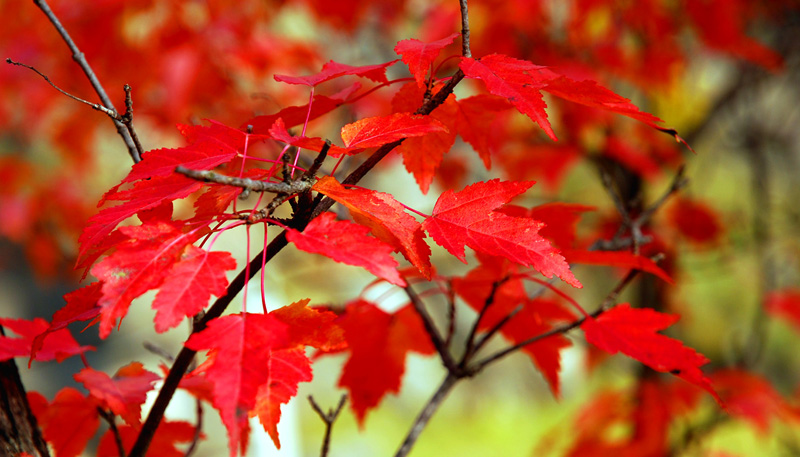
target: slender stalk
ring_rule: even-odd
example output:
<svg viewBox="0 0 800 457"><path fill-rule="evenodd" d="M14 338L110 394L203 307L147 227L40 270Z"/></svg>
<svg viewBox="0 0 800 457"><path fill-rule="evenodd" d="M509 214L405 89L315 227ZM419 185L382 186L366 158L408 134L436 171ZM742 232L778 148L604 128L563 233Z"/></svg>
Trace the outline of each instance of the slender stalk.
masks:
<svg viewBox="0 0 800 457"><path fill-rule="evenodd" d="M408 454L433 415L460 378L452 373L448 373L436 391L425 406L416 419L397 452L394 457L403 457Z"/></svg>

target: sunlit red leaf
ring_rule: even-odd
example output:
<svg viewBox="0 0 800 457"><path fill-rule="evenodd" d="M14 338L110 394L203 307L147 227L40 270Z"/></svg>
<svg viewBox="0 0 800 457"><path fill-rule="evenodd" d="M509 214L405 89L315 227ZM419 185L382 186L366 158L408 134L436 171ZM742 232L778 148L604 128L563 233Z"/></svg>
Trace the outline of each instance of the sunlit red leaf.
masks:
<svg viewBox="0 0 800 457"><path fill-rule="evenodd" d="M155 328L157 332L163 332L178 325L184 318L193 316L207 306L209 298L213 295L219 297L226 293L228 282L225 272L235 268L237 264L229 252L209 252L189 244L181 257L166 274L165 278L151 306L157 311L155 318Z"/></svg>
<svg viewBox="0 0 800 457"><path fill-rule="evenodd" d="M457 100L458 109L457 122L457 131L464 141L470 144L480 157L488 170L491 164L491 155L498 149L502 139L498 133L498 113L511 109L511 105L506 98L488 94L480 94L475 96Z"/></svg>
<svg viewBox="0 0 800 457"><path fill-rule="evenodd" d="M352 149L362 149L376 147L406 138L420 136L435 132L446 132L447 128L440 122L430 116L416 115L409 113L397 113L387 116L366 118L344 126L341 131L341 136L347 148Z"/></svg>
<svg viewBox="0 0 800 457"><path fill-rule="evenodd" d="M478 251L501 256L525 266L531 266L547 277L557 276L566 282L576 287L581 287L580 283L574 276L565 260L551 244L538 233L543 224L532 219L511 217L493 210L508 202L514 197L523 193L532 186L533 182L502 182L497 180L472 184L460 192L447 191L440 196L435 206L431 217L424 222L424 227L436 242L462 261L466 263L464 247L468 246Z"/></svg>
<svg viewBox="0 0 800 457"><path fill-rule="evenodd" d="M287 239L303 251L322 254L332 259L345 264L363 267L377 276L385 279L391 283L400 286L405 286L405 282L400 277L397 271L397 261L391 257L392 247L375 238L368 236L369 228L346 221L336 221L336 215L327 211L315 219L301 232L288 228Z"/></svg>
<svg viewBox="0 0 800 457"><path fill-rule="evenodd" d="M260 314L245 313L225 316L210 321L206 329L198 333L193 334L184 345L196 351L209 350L209 359L199 368L206 372L206 377L213 385L213 403L215 408L219 410L222 421L228 432L230 456L234 456L241 447L243 452L247 446L248 416L255 406L257 393L260 387L271 380L270 360L274 351L285 348L288 342L287 326L273 316Z"/></svg>
<svg viewBox="0 0 800 457"><path fill-rule="evenodd" d="M332 312L321 309L308 307L309 299L303 299L289 305L271 311L270 315L287 325L288 342L286 347L303 346L310 346L325 351L341 349L346 345L342 330L335 322L337 315Z"/></svg>
<svg viewBox="0 0 800 457"><path fill-rule="evenodd" d="M424 87L426 76L433 62L438 56L442 49L453 42L459 35L457 32L442 39L428 43L415 39L408 39L399 41L394 49L396 53L402 56L402 61L408 65L410 71L419 87Z"/></svg>
<svg viewBox="0 0 800 457"><path fill-rule="evenodd" d="M430 249L424 240L425 235L420 224L411 216L406 213L402 205L394 199L391 195L366 189L347 189L332 177L326 176L319 180L312 189L329 197L348 208L357 223L369 227L373 235L392 246L396 251L400 251L409 262L419 269L426 278L430 278L431 273L430 254Z"/></svg>

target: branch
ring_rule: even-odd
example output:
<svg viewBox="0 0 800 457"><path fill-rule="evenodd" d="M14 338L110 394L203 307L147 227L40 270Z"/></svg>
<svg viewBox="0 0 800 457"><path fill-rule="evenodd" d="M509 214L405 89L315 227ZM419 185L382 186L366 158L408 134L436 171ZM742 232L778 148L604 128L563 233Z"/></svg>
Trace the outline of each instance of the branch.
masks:
<svg viewBox="0 0 800 457"><path fill-rule="evenodd" d="M99 414L109 425L109 427L113 434L118 451L120 457L125 457L126 455L122 439L118 429L115 422L115 416L109 411L107 411L102 408L98 406L97 410Z"/></svg>
<svg viewBox="0 0 800 457"><path fill-rule="evenodd" d="M330 445L330 438L332 430L332 426L340 413L347 399L347 395L345 393L341 398L336 409L329 409L328 413L323 412L312 396L308 395L308 399L312 407L318 414L325 424L325 432L323 442L320 453L320 457L327 457Z"/></svg>
<svg viewBox="0 0 800 457"><path fill-rule="evenodd" d="M241 178L223 175L209 170L196 170L187 168L183 166L176 166L175 172L196 180L205 182L209 182L237 187L257 192L271 192L281 194L294 194L303 192L311 189L312 183L308 180L303 179L289 182L274 183L246 178Z"/></svg>
<svg viewBox="0 0 800 457"><path fill-rule="evenodd" d="M420 413L416 419L403 442L394 457L403 457L408 454L432 416L460 378L449 372L434 394Z"/></svg>
<svg viewBox="0 0 800 457"><path fill-rule="evenodd" d="M475 343L475 338L479 325L489 308L494 302L496 294L500 286L508 280L508 276L497 281L493 282L491 290L484 302L484 304L479 313L470 330L467 340L467 347L460 363L461 368L465 367L476 350Z"/></svg>
<svg viewBox="0 0 800 457"><path fill-rule="evenodd" d="M73 41L69 34L49 6L46 0L34 0L34 4L44 13L56 29L72 53L72 58L81 68L99 97L104 107L112 111L116 112L114 106L96 75L87 61L84 55ZM138 163L141 159L137 146L129 133L128 128L120 121L112 118L118 133L122 138L134 163Z"/></svg>
<svg viewBox="0 0 800 457"><path fill-rule="evenodd" d="M412 290L410 286L406 286L404 290L410 299L415 310L422 320L426 330L444 365L447 369L449 373L454 374L459 370L448 350L444 340L441 337L419 296Z"/></svg>

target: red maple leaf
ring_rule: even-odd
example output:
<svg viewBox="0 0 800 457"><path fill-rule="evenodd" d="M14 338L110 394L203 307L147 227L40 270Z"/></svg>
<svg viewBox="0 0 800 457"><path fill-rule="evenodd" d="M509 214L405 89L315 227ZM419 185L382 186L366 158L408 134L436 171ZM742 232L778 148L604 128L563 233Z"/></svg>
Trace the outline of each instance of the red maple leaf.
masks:
<svg viewBox="0 0 800 457"><path fill-rule="evenodd" d="M394 49L396 53L402 56L402 61L408 65L410 72L414 77L418 86L421 88L425 86L425 78L433 62L438 56L441 50L453 42L460 34L454 33L445 38L428 43L415 39L408 39L399 41Z"/></svg>
<svg viewBox="0 0 800 457"><path fill-rule="evenodd" d="M576 225L583 212L592 211L597 208L590 206L559 202L554 202L533 207L529 209L516 205L505 205L496 211L515 217L527 217L545 223L544 227L539 232L542 236L552 241L555 246L562 250L572 249L576 236Z"/></svg>
<svg viewBox="0 0 800 457"><path fill-rule="evenodd" d="M100 421L97 402L83 394L75 388L64 387L56 395L51 404L47 399L37 392L28 392L28 399L40 427L44 438L58 457L76 457L82 455L89 441L97 431Z"/></svg>
<svg viewBox="0 0 800 457"><path fill-rule="evenodd" d="M278 119L282 119L287 127L291 127L304 124L306 120L313 120L335 109L345 103L352 94L361 88L361 84L357 82L332 96L316 95L313 96L310 112L308 104L300 106L293 106L285 108L274 114L259 116L250 119L243 124L243 127L251 126L254 132L261 133L266 133L274 124Z"/></svg>
<svg viewBox="0 0 800 457"><path fill-rule="evenodd" d="M102 296L102 282L96 282L64 295L66 305L59 310L55 312L47 329L43 332L39 334L33 339L29 363L36 358L38 351L42 349L46 337L51 333L65 328L72 322L89 320L94 318L99 315L101 309L97 304Z"/></svg>
<svg viewBox="0 0 800 457"><path fill-rule="evenodd" d="M113 377L91 368L85 368L73 376L75 380L83 384L89 392L92 397L96 399L101 406L120 416L127 423L132 426L139 426L141 422L141 408L146 399L146 395L153 387L153 383L161 378L158 375L145 369L141 363L133 362L118 370Z"/></svg>
<svg viewBox="0 0 800 457"><path fill-rule="evenodd" d="M247 446L248 414L255 407L258 389L271 380L270 359L274 351L285 348L288 342L287 325L270 315L243 313L224 316L210 321L206 329L191 336L184 346L196 351L209 350L209 358L198 370L206 372L206 378L213 384L213 405L217 409L228 432L230 456L234 456L240 448L244 452Z"/></svg>
<svg viewBox="0 0 800 457"><path fill-rule="evenodd" d="M287 325L288 342L286 347L309 346L325 351L332 351L342 349L346 346L342 330L335 322L338 316L334 313L323 309L307 307L311 299L304 299L272 311L269 314Z"/></svg>
<svg viewBox="0 0 800 457"><path fill-rule="evenodd" d="M209 298L213 295L219 297L226 293L228 282L225 271L236 268L236 263L229 252L209 252L189 244L178 262L174 264L167 274L151 307L157 311L155 318L155 330L160 333L178 325L183 318L193 316L207 306Z"/></svg>
<svg viewBox="0 0 800 457"><path fill-rule="evenodd" d="M48 332L50 326L46 320L39 318L32 320L0 318L0 326L20 336L19 338L13 338L7 335L0 334L0 362L17 357L29 357L34 360L41 361L57 360L59 362L74 355L81 354L89 350L94 350L93 346L80 346L72 336L68 329L64 328ZM35 338L46 333L39 342L37 350L33 352Z"/></svg>
<svg viewBox="0 0 800 457"><path fill-rule="evenodd" d="M456 133L456 124L458 109L455 96L451 95L429 115L447 128L447 131L435 132L420 136L407 138L396 150L402 154L405 167L409 172L413 174L423 194L427 194L430 185L445 155L452 147L455 141ZM410 83L403 86L392 100L393 111L404 112L413 112L422 104L425 91Z"/></svg>
<svg viewBox="0 0 800 457"><path fill-rule="evenodd" d="M312 380L311 362L306 356L302 348L273 351L268 362L269 380L259 387L253 412L257 416L278 449L281 447L277 429L281 416L281 406L297 395L298 386L299 382L307 382Z"/></svg>
<svg viewBox="0 0 800 457"><path fill-rule="evenodd" d="M352 66L331 61L324 64L321 72L311 75L299 77L284 75L275 75L274 80L290 84L304 85L312 87L327 81L346 75L354 75L367 78L378 83L387 83L386 74L386 68L398 62L399 59L384 63L361 66Z"/></svg>
<svg viewBox="0 0 800 457"><path fill-rule="evenodd" d="M561 252L568 262L573 263L619 267L639 270L650 273L670 284L675 284L670 276L653 261L649 258L626 251L599 251L577 250L566 250Z"/></svg>
<svg viewBox="0 0 800 457"><path fill-rule="evenodd" d="M157 431L148 447L147 456L160 457L181 457L185 455L185 451L176 447L176 443L187 443L193 441L195 437L195 426L185 421L164 421L159 424ZM108 429L99 441L96 457L120 457L119 450L114 432ZM117 431L122 442L124 449L131 450L141 429L128 425L117 426Z"/></svg>
<svg viewBox="0 0 800 457"><path fill-rule="evenodd" d="M347 305L345 312L337 322L343 328L350 354L337 385L350 391L350 402L358 422L362 426L368 411L378 405L386 394L399 392L407 354L413 352L432 355L435 351L421 321L411 306L406 306L393 314L389 314L371 303L362 300L358 300Z"/></svg>
<svg viewBox="0 0 800 457"><path fill-rule="evenodd" d="M480 94L475 96L457 100L458 112L456 120L457 124L457 131L464 141L470 144L482 160L487 170L491 164L491 155L498 149L502 139L497 133L498 113L510 109L511 105L505 97L487 94Z"/></svg>
<svg viewBox="0 0 800 457"><path fill-rule="evenodd" d="M336 214L327 212L314 219L302 232L288 228L287 239L303 251L322 254L332 259L345 264L363 267L377 276L386 280L391 283L403 287L405 283L397 272L397 261L391 257L392 247L378 239L368 236L369 228L346 221L336 221Z"/></svg>
<svg viewBox="0 0 800 457"><path fill-rule="evenodd" d="M588 342L611 354L621 352L657 371L671 373L706 390L722 405L722 401L715 391L710 381L699 368L708 363L708 359L694 350L684 346L681 341L656 333L676 323L680 316L662 313L646 308L631 308L629 304L620 304L596 318L587 317L585 322L581 326Z"/></svg>
<svg viewBox="0 0 800 457"><path fill-rule="evenodd" d="M497 180L472 184L460 192L447 191L440 196L435 206L431 217L426 220L423 225L435 241L466 264L464 247L468 246L478 251L501 256L525 266L531 266L547 277L557 276L566 282L576 287L581 287L580 283L574 276L565 260L551 244L538 233L543 224L532 219L511 217L499 212L492 211L533 186L533 182L502 182Z"/></svg>
<svg viewBox="0 0 800 457"><path fill-rule="evenodd" d="M269 130L269 132L273 139L304 149L320 152L325 145L325 141L320 138L304 137L296 137L291 135L288 131L282 119L278 118ZM351 154L359 152L361 150L351 150L332 145L330 145L327 153L334 157L338 157L344 154Z"/></svg>
<svg viewBox="0 0 800 457"><path fill-rule="evenodd" d="M743 419L753 424L760 433L765 434L769 431L770 423L773 418L778 419L781 423L796 422L800 421L800 410L790 404L777 392L768 379L757 374L738 369L728 369L716 372L712 376L714 386L725 403L727 412L732 415Z"/></svg>
<svg viewBox="0 0 800 457"><path fill-rule="evenodd" d="M194 241L197 235L183 233L178 230L179 224L161 222L139 226L123 227L118 230L130 238L126 242L118 246L116 251L91 268L91 273L103 282L102 297L98 303L101 308L100 337L106 338L118 320L124 318L133 299L150 290L160 287L167 278L168 273L179 259L184 249Z"/></svg>
<svg viewBox="0 0 800 457"><path fill-rule="evenodd" d="M424 240L425 235L420 224L413 217L406 213L402 205L394 199L391 195L366 189L347 189L331 176L326 176L319 180L312 189L325 195L347 207L356 222L369 228L374 236L388 244L398 251L427 278L431 278L430 249Z"/></svg>
<svg viewBox="0 0 800 457"><path fill-rule="evenodd" d="M435 132L447 132L447 128L442 123L430 116L407 113L396 113L391 115L367 118L345 125L341 130L341 136L346 147L350 150L377 147L407 138L420 136Z"/></svg>

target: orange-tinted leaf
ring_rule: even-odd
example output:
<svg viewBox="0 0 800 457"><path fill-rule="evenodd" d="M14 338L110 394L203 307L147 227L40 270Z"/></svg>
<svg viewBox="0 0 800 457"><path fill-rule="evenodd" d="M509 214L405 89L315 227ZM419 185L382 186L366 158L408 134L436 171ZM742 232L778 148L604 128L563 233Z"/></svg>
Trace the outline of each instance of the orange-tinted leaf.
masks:
<svg viewBox="0 0 800 457"><path fill-rule="evenodd" d="M120 368L114 376L110 377L104 373L87 367L73 376L75 380L83 384L90 394L103 407L122 417L128 425L137 426L141 425L141 408L146 399L146 395L153 387L153 383L161 378L158 375L143 368L142 364L138 362L133 362L128 365Z"/></svg>
<svg viewBox="0 0 800 457"><path fill-rule="evenodd" d="M356 222L370 228L373 235L392 246L396 251L400 251L409 262L416 267L427 278L431 278L430 249L424 240L425 235L420 224L411 216L406 213L402 205L394 199L391 195L366 189L346 189L334 177L326 176L321 179L313 186L313 190L322 193L348 208Z"/></svg>
<svg viewBox="0 0 800 457"><path fill-rule="evenodd" d="M276 81L292 84L304 85L312 87L327 81L346 75L354 75L367 78L378 83L385 83L389 81L386 78L386 68L399 61L395 60L381 64L360 66L352 66L331 61L323 65L322 71L316 74L302 77L298 77L283 75L274 75Z"/></svg>
<svg viewBox="0 0 800 457"><path fill-rule="evenodd" d="M670 284L674 283L670 276L653 261L640 255L636 255L631 252L625 251L599 251L577 250L561 251L568 262L573 263L619 267L639 270L650 273Z"/></svg>
<svg viewBox="0 0 800 457"><path fill-rule="evenodd" d="M532 186L533 182L502 182L497 180L472 184L460 192L447 191L440 196L435 206L431 217L424 222L424 227L436 242L462 261L466 263L464 247L468 246L475 250L504 257L519 264L532 267L547 277L557 276L574 287L581 287L580 283L574 276L565 260L551 244L538 233L543 224L532 219L511 217L493 210L508 202L514 197L523 193Z"/></svg>
<svg viewBox="0 0 800 457"><path fill-rule="evenodd" d="M158 333L163 332L178 325L184 318L193 316L206 307L211 296L221 297L227 290L228 282L226 271L236 268L236 263L229 252L209 252L189 244L180 259L166 274L164 282L160 285L160 289L151 306L157 311L155 318L155 328Z"/></svg>
<svg viewBox="0 0 800 457"><path fill-rule="evenodd" d="M439 40L428 43L425 43L416 39L408 39L399 41L394 49L396 53L402 56L402 61L407 65L417 84L421 88L425 86L426 75L430 69L433 62L438 56L442 49L453 42L459 35L457 32L449 36Z"/></svg>
<svg viewBox="0 0 800 457"><path fill-rule="evenodd" d="M369 228L346 221L336 221L336 214L327 212L312 220L302 233L288 228L287 239L303 251L322 254L332 259L345 264L363 267L375 275L401 287L406 283L400 277L397 271L397 261L391 257L392 247L375 238L368 236Z"/></svg>
<svg viewBox="0 0 800 457"><path fill-rule="evenodd" d="M35 360L42 361L56 360L60 362L69 357L95 349L91 346L80 346L72 336L68 329L64 328L47 333L37 351L33 354L34 340L37 336L49 331L50 326L42 317L30 320L5 318L0 318L0 325L4 327L6 332L10 331L20 336L15 338L8 335L0 335L0 361L8 360L15 357L31 357Z"/></svg>
<svg viewBox="0 0 800 457"><path fill-rule="evenodd" d="M407 354L414 351L423 354L433 354L434 350L419 318L411 307L407 306L392 314L387 313L371 303L361 300L348 304L338 324L343 328L350 354L337 385L350 391L350 402L358 422L362 426L368 411L378 405L386 394L399 392Z"/></svg>
<svg viewBox="0 0 800 457"><path fill-rule="evenodd" d="M189 348L197 351L209 349L209 358L199 369L205 371L206 377L213 385L213 405L217 409L228 432L230 456L235 456L240 447L244 454L247 443L247 435L249 431L248 416L255 406L257 393L260 387L271 380L270 361L273 351L285 348L288 342L287 326L273 316L260 314L244 313L220 317L210 321L206 329L198 333L193 334L185 344Z"/></svg>
<svg viewBox="0 0 800 457"><path fill-rule="evenodd" d="M325 351L330 351L344 348L346 345L342 329L335 322L337 315L329 311L308 307L309 299L304 299L272 311L269 314L287 325L288 340L287 347L302 346L310 346Z"/></svg>
<svg viewBox="0 0 800 457"><path fill-rule="evenodd" d="M708 391L718 402L722 404L710 381L699 368L708 363L708 359L694 350L685 346L678 340L656 333L667 328L678 320L680 316L661 313L650 309L631 308L629 304L620 304L596 318L588 317L581 327L584 331L587 341L611 354L621 352L660 372L669 372Z"/></svg>
<svg viewBox="0 0 800 457"><path fill-rule="evenodd" d="M344 126L341 131L341 136L346 147L350 149L362 149L376 147L406 138L420 136L435 132L447 132L447 128L440 122L430 116L416 115L409 113L397 113L387 116L366 118Z"/></svg>
<svg viewBox="0 0 800 457"><path fill-rule="evenodd" d="M44 397L35 392L29 392L28 396L31 407L42 431L43 437L51 446L57 457L76 457L82 455L90 439L94 436L98 429L100 420L96 401L84 395L76 389L69 387L64 387L56 395L52 403L48 403Z"/></svg>

